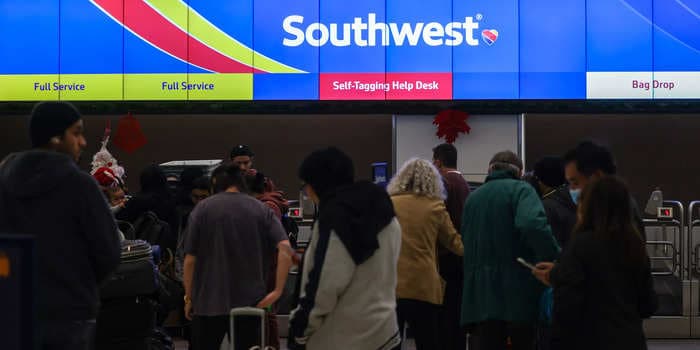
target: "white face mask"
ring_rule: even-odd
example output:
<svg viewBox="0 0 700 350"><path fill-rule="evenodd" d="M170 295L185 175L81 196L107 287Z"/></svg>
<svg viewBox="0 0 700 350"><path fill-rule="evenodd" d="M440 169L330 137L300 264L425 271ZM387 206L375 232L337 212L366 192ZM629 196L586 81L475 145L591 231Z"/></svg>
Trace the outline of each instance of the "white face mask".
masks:
<svg viewBox="0 0 700 350"><path fill-rule="evenodd" d="M578 201L581 193L581 189L569 189L569 192L572 199L574 203L578 205Z"/></svg>

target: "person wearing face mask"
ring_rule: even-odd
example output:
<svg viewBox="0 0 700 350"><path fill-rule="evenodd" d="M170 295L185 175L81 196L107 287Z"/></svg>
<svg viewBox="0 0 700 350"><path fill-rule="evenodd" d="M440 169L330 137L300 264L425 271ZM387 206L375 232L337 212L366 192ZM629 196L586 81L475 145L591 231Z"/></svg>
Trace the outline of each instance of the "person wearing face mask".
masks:
<svg viewBox="0 0 700 350"><path fill-rule="evenodd" d="M574 203L578 204L580 195L589 183L606 176L615 175L618 170L611 152L607 148L589 141L585 141L578 144L575 148L568 151L564 156L565 172L565 177L569 184L570 194ZM630 197L630 205L633 218L637 229L645 238L645 231L642 217L636 201L633 197Z"/></svg>

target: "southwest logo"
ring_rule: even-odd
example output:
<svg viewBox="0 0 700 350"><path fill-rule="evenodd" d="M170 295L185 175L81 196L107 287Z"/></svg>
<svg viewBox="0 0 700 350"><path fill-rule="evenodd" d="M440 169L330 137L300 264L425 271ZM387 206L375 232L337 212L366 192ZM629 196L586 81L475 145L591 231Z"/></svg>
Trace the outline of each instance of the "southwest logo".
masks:
<svg viewBox="0 0 700 350"><path fill-rule="evenodd" d="M185 1L157 0L90 0L91 3L120 25L146 43L179 60L208 71L219 73L306 73L263 55L230 36L192 8ZM403 23L386 23L378 21L376 13L369 13L366 18L356 17L349 23L306 23L303 15L290 15L284 19L282 25L285 35L281 44L288 47L297 47L305 44L315 47L329 45L338 47L355 46L363 47L384 46L416 46L422 43L428 46L479 46L478 31L483 15L467 16L463 20L446 23L433 22ZM490 46L498 39L498 31L494 29L482 30L482 40Z"/></svg>
<svg viewBox="0 0 700 350"><path fill-rule="evenodd" d="M397 23L377 21L377 13L368 13L366 18L354 17L352 22L340 23L322 23L318 22L306 23L303 15L290 15L283 20L282 27L288 36L283 37L282 45L289 47L297 47L305 44L315 47L319 47L327 45L338 47L356 46L363 47L388 46L416 46L420 43L430 46L458 46L462 45L479 46L479 41L474 35L478 33L479 22L484 16L478 13L475 17L466 16L463 21L456 21L443 24L439 22Z"/></svg>
<svg viewBox="0 0 700 350"><path fill-rule="evenodd" d="M482 39L486 44L490 46L494 43L495 43L498 38L499 34L497 30L493 29L482 30Z"/></svg>

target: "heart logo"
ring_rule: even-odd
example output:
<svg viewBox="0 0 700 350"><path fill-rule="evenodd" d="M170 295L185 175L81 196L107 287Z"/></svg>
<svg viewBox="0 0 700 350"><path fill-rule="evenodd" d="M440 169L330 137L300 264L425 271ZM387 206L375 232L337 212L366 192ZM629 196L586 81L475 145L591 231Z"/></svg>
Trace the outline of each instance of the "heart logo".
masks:
<svg viewBox="0 0 700 350"><path fill-rule="evenodd" d="M494 29L487 29L482 31L482 39L487 45L491 46L498 39L498 35L499 35L498 31Z"/></svg>

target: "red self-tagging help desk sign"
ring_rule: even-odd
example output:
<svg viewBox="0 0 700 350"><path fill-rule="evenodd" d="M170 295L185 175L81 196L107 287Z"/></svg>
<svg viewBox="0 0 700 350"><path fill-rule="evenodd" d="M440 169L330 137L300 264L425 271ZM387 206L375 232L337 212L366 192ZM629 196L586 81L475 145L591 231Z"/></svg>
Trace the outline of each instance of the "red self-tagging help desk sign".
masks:
<svg viewBox="0 0 700 350"><path fill-rule="evenodd" d="M452 98L452 73L382 73L348 74L340 73L336 74L320 74L320 99L325 100L375 100L392 99L396 100L407 99L431 99L435 100Z"/></svg>

